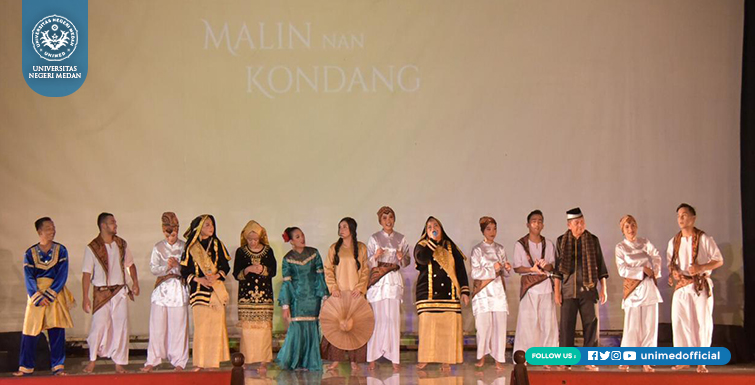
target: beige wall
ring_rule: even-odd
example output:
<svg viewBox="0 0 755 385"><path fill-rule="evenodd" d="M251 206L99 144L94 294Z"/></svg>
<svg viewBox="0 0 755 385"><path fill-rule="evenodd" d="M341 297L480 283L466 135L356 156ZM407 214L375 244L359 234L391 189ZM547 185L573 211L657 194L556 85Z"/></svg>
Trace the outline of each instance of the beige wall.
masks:
<svg viewBox="0 0 755 385"><path fill-rule="evenodd" d="M176 211L184 229L196 214L215 214L220 238L234 251L243 225L252 218L267 226L278 259L289 249L278 236L287 225L302 226L311 245L323 251L337 239L336 224L343 215L357 218L362 241L379 228L374 212L383 204L392 205L398 215L397 229L415 243L427 215L440 217L451 237L467 252L481 239L476 219L489 214L499 221L499 240L511 254L515 240L525 233L525 214L538 207L546 212L546 235L552 240L565 231L564 210L581 205L590 230L599 236L611 275L609 303L601 308L601 329L622 329L621 288L613 259L613 246L621 240L617 220L628 212L638 217L640 232L662 250L677 230L674 209L683 200L698 207L698 225L716 238L726 258L725 266L714 273L717 323L741 324L743 300L739 164L739 112L743 1L380 1L90 1L89 72L82 89L65 98L45 98L28 89L20 73L21 2L2 2L0 12L0 134L0 259L7 268L0 270L0 331L21 330L25 299L21 258L25 249L37 240L32 221L47 214L55 219L59 241L71 250L69 286L81 303L81 263L85 244L97 234L96 217L101 210L116 213L120 234L132 245L144 292L130 308L131 334L148 334L149 291L154 281L147 268L151 246L161 238L159 219L164 210ZM405 331L416 330L412 300L414 269L406 269ZM516 325L518 278L509 282L510 330ZM90 320L79 308L73 311L75 327L68 335L85 336ZM670 294L665 287L660 321L670 321ZM236 322L236 307L229 306L229 326ZM466 312L465 327L473 329L472 312Z"/></svg>

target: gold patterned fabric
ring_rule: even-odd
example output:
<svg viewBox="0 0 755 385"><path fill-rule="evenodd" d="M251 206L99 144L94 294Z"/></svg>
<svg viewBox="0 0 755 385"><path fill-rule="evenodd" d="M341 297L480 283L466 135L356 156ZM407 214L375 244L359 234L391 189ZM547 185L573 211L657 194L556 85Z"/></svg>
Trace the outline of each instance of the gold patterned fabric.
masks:
<svg viewBox="0 0 755 385"><path fill-rule="evenodd" d="M436 363L455 364L463 362L463 343L462 316L458 313L444 312L438 313L424 312L419 315L419 333L418 362L423 363Z"/></svg>
<svg viewBox="0 0 755 385"><path fill-rule="evenodd" d="M242 328L241 333L240 352L244 355L245 363L271 362L273 357L272 350L272 328Z"/></svg>
<svg viewBox="0 0 755 385"><path fill-rule="evenodd" d="M204 368L219 368L221 362L230 360L228 337L226 326L225 308L218 299L217 295L213 291L209 302L209 306L196 306L192 307L194 323L194 333L192 351L192 360L194 366Z"/></svg>

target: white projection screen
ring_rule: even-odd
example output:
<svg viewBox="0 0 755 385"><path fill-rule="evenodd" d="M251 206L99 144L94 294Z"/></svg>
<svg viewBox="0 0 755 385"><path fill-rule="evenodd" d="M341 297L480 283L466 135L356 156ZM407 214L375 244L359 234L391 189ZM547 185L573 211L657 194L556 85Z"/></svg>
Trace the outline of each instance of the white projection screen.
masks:
<svg viewBox="0 0 755 385"><path fill-rule="evenodd" d="M498 239L512 256L515 241L526 233L525 217L533 208L545 211L545 236L553 241L566 230L565 211L578 205L584 212L588 229L599 237L610 275L609 302L600 308L601 330L622 329L621 286L614 260L614 246L623 239L617 222L630 212L639 221L639 232L663 251L677 230L675 208L683 201L697 207L698 226L716 239L726 263L713 274L716 296L715 323L743 325L743 297L739 135L743 0L398 1L140 0L89 2L89 73L83 86L71 96L47 99L28 88L21 73L21 1L2 1L0 31L0 261L0 331L21 331L26 300L22 260L25 249L38 241L32 222L45 215L54 218L58 238L70 251L69 286L77 300L70 338L85 338L92 318L81 310L81 269L85 245L97 235L96 216L103 211L115 213L119 233L132 247L143 293L130 306L130 334L147 337L151 290L155 281L149 270L150 248L161 239L160 216L165 210L178 213L182 233L194 217L207 212L216 216L218 233L232 254L239 245L241 228L252 218L267 228L278 262L291 247L279 237L285 227L297 224L323 255L337 238L337 222L346 215L356 218L361 242L380 229L375 211L388 204L398 213L396 229L416 244L426 218L435 215L466 254L482 239L477 220L487 214L499 221ZM414 305L414 263L406 269L402 332L417 333ZM519 278L508 279L509 331L514 331L518 306ZM237 336L236 280L230 280L231 302L227 309L229 333ZM670 294L665 267L660 322L670 322ZM464 309L465 331L475 331L471 309ZM276 306L274 331L285 330Z"/></svg>

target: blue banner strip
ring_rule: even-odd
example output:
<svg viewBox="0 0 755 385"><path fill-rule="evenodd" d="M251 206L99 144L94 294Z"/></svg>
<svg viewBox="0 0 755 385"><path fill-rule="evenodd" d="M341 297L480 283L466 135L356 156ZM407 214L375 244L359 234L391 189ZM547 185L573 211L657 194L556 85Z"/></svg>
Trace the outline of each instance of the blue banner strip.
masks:
<svg viewBox="0 0 755 385"><path fill-rule="evenodd" d="M580 352L580 359L577 365L725 365L731 360L731 354L729 350L721 347L703 348L689 348L663 347L653 348L649 347L639 348L630 348L577 348Z"/></svg>

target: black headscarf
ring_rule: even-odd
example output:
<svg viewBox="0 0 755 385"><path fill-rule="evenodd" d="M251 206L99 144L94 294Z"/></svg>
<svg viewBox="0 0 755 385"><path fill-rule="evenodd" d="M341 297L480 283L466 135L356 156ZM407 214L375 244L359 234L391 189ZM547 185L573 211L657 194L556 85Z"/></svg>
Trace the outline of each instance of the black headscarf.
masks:
<svg viewBox="0 0 755 385"><path fill-rule="evenodd" d="M429 216L425 223L422 234L416 245L426 245L428 241L431 241L439 246L444 247L450 244L453 250L455 249L466 259L465 255L451 239L447 234L441 222L436 218L432 216ZM427 234L427 224L432 220L437 222L440 228L441 234L441 239L438 243Z"/></svg>
<svg viewBox="0 0 755 385"><path fill-rule="evenodd" d="M208 214L204 214L195 218L187 229L184 234L186 240L186 244L182 254L181 263L185 266L188 262L187 254L193 244L200 241L199 237L205 221L208 220L212 221L214 230L211 236L201 242L205 248L213 241L217 242L222 250L222 256L230 261L230 256L225 246L217 237L217 228L214 216Z"/></svg>

